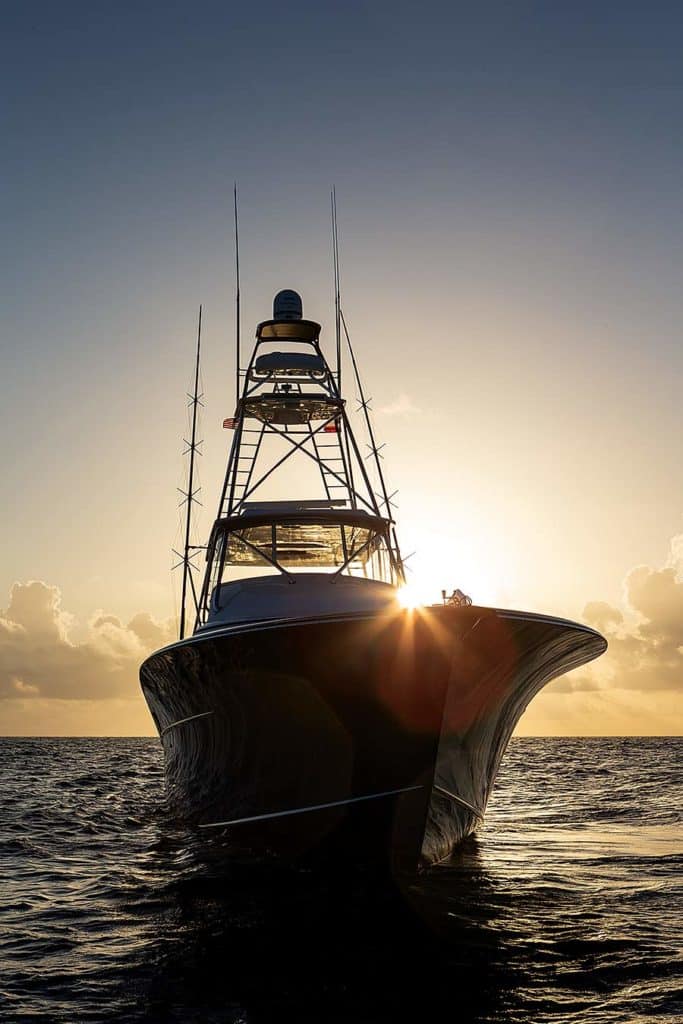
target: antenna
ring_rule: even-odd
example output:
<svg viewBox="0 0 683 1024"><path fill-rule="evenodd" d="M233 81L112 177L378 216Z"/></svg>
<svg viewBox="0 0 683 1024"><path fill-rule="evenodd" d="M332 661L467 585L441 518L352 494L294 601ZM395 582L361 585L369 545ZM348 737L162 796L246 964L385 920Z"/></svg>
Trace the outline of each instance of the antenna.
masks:
<svg viewBox="0 0 683 1024"><path fill-rule="evenodd" d="M331 192L331 215L332 237L333 270L335 313L336 356L337 368L337 387L341 393L341 314L340 291L340 273L337 217L336 194L336 186L333 186Z"/></svg>
<svg viewBox="0 0 683 1024"><path fill-rule="evenodd" d="M188 578L194 594L196 603L196 595L191 574L194 567L191 561L190 550L190 540L192 505L196 501L193 490L195 456L201 443L196 440L197 412L200 402L199 385L201 333L202 307L200 303L199 309L194 387L193 395L189 397L192 408L192 426L191 439L185 454L190 454L188 485L186 496L187 503L185 537L184 552L182 557L183 575L180 616L180 639L184 639L186 615L185 613Z"/></svg>
<svg viewBox="0 0 683 1024"><path fill-rule="evenodd" d="M240 394L240 340L241 336L240 313L240 277L239 244L238 205L237 184L235 181L234 186L234 232L235 254L236 291L235 300L235 316L236 320L235 324L236 344L236 404L239 400Z"/></svg>

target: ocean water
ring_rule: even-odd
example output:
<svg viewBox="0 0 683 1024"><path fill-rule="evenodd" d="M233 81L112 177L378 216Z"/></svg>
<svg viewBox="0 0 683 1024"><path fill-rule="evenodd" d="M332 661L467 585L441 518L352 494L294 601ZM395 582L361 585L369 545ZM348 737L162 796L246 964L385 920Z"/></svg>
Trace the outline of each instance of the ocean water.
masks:
<svg viewBox="0 0 683 1024"><path fill-rule="evenodd" d="M481 832L462 846L449 864L401 886L357 869L342 877L301 869L227 864L221 844L171 822L164 808L162 760L158 741L150 739L0 739L0 1021L92 1021L255 1022L268 1021L567 1022L683 1021L683 770L683 739L515 739L510 746Z"/></svg>

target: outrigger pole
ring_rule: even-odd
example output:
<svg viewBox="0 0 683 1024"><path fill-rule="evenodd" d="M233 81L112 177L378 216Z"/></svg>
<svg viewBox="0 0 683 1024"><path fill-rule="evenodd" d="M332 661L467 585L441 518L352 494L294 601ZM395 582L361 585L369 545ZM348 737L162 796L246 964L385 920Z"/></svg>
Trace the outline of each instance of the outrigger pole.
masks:
<svg viewBox="0 0 683 1024"><path fill-rule="evenodd" d="M382 493L376 496L381 498L386 510L386 516L391 519L391 507L395 504L392 500L398 492L388 493L380 460L382 459L381 450L386 444L377 445L370 415L370 399L366 399L347 325L342 311L341 314L341 321L347 346L351 360L359 399L359 409L363 410L366 428L370 442L370 453L367 458L373 457ZM395 527L391 527L395 546L395 552L403 576L403 560L400 553Z"/></svg>
<svg viewBox="0 0 683 1024"><path fill-rule="evenodd" d="M333 264L335 315L336 354L337 372L337 388L341 394L341 313L339 252L336 195L336 189L334 185L331 191L331 209Z"/></svg>
<svg viewBox="0 0 683 1024"><path fill-rule="evenodd" d="M185 634L186 606L188 579L193 592L196 605L197 601L192 574L193 565L190 554L190 541L192 506L196 499L193 492L195 456L202 441L197 442L196 436L197 426L197 411L200 403L199 386L201 335L202 309L201 303L199 307L194 388L190 401L192 407L192 424L191 439L185 453L190 455L189 465L188 488L186 494L187 507L184 550L182 558L183 576L181 601L179 638L183 639Z"/></svg>
<svg viewBox="0 0 683 1024"><path fill-rule="evenodd" d="M331 209L335 315L337 362L337 388L341 395L341 386L342 332L351 361L359 402L359 407L363 412L366 428L370 442L370 453L367 458L373 457L382 493L377 495L385 506L387 518L391 519L391 509L394 504L392 500L398 492L388 493L381 465L381 450L385 444L377 445L370 415L370 399L366 399L349 332L341 305L340 288L340 265L336 189L333 185L331 192ZM392 528L395 550L401 573L403 575L403 562L400 552L395 528Z"/></svg>
<svg viewBox="0 0 683 1024"><path fill-rule="evenodd" d="M336 357L337 379L337 391L341 398L342 343L342 315L340 285L340 265L336 192L336 186L333 185L330 195L331 203L331 220L334 288L335 314ZM348 431L344 430L344 437L343 441L346 452L346 457L351 485L351 492L354 493L353 468Z"/></svg>
<svg viewBox="0 0 683 1024"><path fill-rule="evenodd" d="M235 306L235 313L236 321L235 325L236 341L236 404L240 400L240 337L241 333L240 314L240 275L239 250L238 207L237 186L236 181L234 184L234 230L235 252L236 291Z"/></svg>

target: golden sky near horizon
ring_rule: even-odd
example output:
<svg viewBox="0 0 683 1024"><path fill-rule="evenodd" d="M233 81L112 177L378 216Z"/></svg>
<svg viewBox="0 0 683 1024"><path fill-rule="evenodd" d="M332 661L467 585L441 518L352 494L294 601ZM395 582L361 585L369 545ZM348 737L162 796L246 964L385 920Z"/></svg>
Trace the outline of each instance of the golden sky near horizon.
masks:
<svg viewBox="0 0 683 1024"><path fill-rule="evenodd" d="M361 355L372 350L375 380L369 380L380 439L389 438L386 465L390 484L400 481L398 521L404 553L412 551L410 583L424 601L437 600L441 587L462 586L478 603L525 608L578 618L600 628L610 640L610 652L595 665L550 685L529 707L518 729L519 734L549 735L670 734L681 731L681 673L683 641L683 536L674 536L656 565L638 567L627 564L610 579L602 558L596 565L595 529L601 542L609 526L597 511L601 499L614 509L609 493L614 483L600 453L590 450L568 412L555 422L551 437L542 436L542 413L534 412L533 394L540 395L550 378L558 388L551 355L524 383L528 406L515 412L515 398L522 386L517 358L500 363L496 390L462 387L459 403L447 401L458 361L461 375L485 378L484 367L472 356L467 371L457 341L445 347L439 330L418 365L408 342L399 340L414 329L396 321L384 325L385 340L356 341ZM148 652L176 637L178 577L173 582L167 570L176 509L171 484L182 484L182 460L172 459L183 431L183 373L171 390L176 419L164 437L161 460L144 448L136 450L134 436L157 418L154 404L144 409L144 422L116 426L118 438L129 429L123 466L110 459L102 466L107 472L134 469L138 490L133 501L116 490L93 516L92 505L71 524L52 514L53 525L66 539L60 586L44 572L42 580L14 582L0 618L0 689L3 734L153 734L153 726L137 684L137 668ZM201 474L206 505L196 529L198 541L211 523L229 438L218 426L232 405L226 397L219 407L203 372L206 401L201 432L208 447ZM391 376L402 391L387 388L378 352L391 354ZM288 472L274 481L273 497L283 496L298 480ZM99 572L83 575L83 562L71 557L78 550L93 558ZM35 567L50 551L35 538L31 548ZM155 499L146 505L139 492L146 483ZM581 476L571 461L573 448L580 449ZM443 372L432 377L423 370L439 361ZM576 381L571 381L562 398L571 403ZM191 363L192 339L183 346ZM499 425L508 425L505 445ZM91 503L102 493L96 483Z"/></svg>

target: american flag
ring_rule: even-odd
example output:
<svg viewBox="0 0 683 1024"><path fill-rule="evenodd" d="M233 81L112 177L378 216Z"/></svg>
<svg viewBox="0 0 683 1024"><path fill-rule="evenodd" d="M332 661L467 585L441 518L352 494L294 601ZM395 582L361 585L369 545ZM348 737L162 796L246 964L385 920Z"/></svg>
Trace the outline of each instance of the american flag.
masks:
<svg viewBox="0 0 683 1024"><path fill-rule="evenodd" d="M239 421L237 417L232 417L224 419L223 424L223 428L228 429L235 429Z"/></svg>

